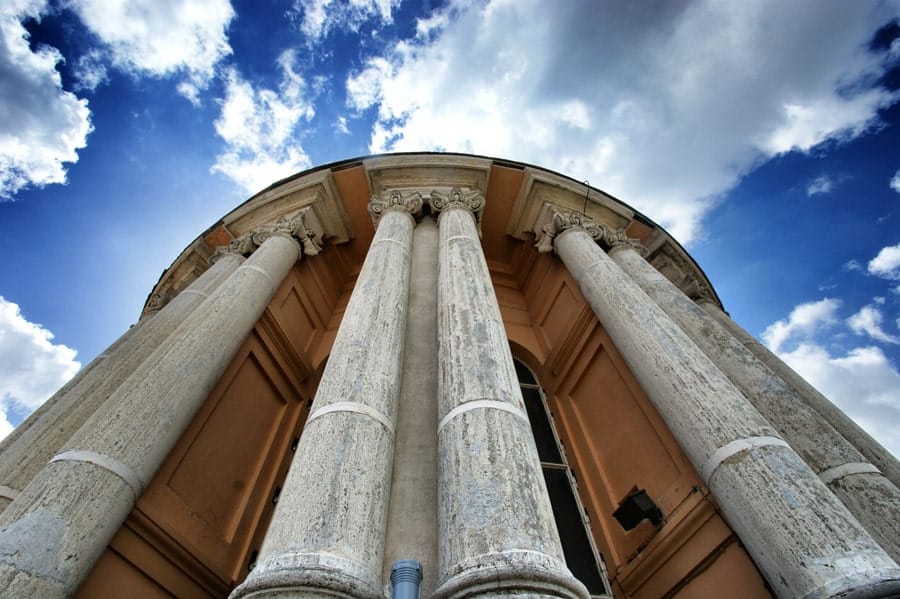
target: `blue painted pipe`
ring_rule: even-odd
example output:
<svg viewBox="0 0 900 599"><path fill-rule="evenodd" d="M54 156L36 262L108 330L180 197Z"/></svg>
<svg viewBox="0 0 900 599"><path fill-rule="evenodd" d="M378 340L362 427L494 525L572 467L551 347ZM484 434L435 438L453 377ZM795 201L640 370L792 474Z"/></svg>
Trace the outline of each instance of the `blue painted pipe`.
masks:
<svg viewBox="0 0 900 599"><path fill-rule="evenodd" d="M421 563L417 560L397 560L392 565L391 578L391 599L420 599L420 587L423 576Z"/></svg>

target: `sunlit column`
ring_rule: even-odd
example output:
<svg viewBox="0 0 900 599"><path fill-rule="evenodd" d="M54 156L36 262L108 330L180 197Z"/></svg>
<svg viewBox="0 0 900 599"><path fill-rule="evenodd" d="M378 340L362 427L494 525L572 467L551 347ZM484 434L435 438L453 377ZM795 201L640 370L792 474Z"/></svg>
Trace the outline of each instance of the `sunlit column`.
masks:
<svg viewBox="0 0 900 599"><path fill-rule="evenodd" d="M622 243L624 234L608 230L576 213L555 214L540 245L553 247L579 285L581 291L648 396L718 502L727 519L776 593L784 597L835 597L856 593L860 596L885 596L900 592L900 569L767 421L664 311L639 288L594 241L602 238L609 245Z"/></svg>
<svg viewBox="0 0 900 599"><path fill-rule="evenodd" d="M439 381L438 468L440 586L433 596L440 599L495 594L510 596L587 597L586 589L567 569L515 370L506 333L480 242L475 215L485 200L477 193L453 189L448 197L432 194L432 207L440 211L439 234L438 340L440 371Z"/></svg>
<svg viewBox="0 0 900 599"><path fill-rule="evenodd" d="M19 490L23 489L63 445L110 396L141 363L166 340L169 336L245 259L237 253L223 254L212 266L157 313L134 326L109 348L79 376L61 389L48 400L46 409L39 411L21 425L22 431L5 444L0 455L0 512L10 503Z"/></svg>
<svg viewBox="0 0 900 599"><path fill-rule="evenodd" d="M766 418L888 553L896 560L900 559L900 490L889 480L819 414L804 402L732 335L716 322L712 317L644 259L633 245L625 242L616 244L608 254L681 328L712 361L744 394L762 415Z"/></svg>
<svg viewBox="0 0 900 599"><path fill-rule="evenodd" d="M773 353L728 316L715 304L707 302L701 304L702 308L724 327L762 362L775 373L810 406L825 418L830 425L849 441L896 486L900 489L900 461L882 446L823 395Z"/></svg>
<svg viewBox="0 0 900 599"><path fill-rule="evenodd" d="M232 597L316 597L381 598L382 556L392 468L396 417L407 316L411 243L415 222L411 214L421 207L421 196L393 194L385 198L374 198L368 207L377 221L377 229L345 311L291 467L281 493L279 503L261 549L259 562L242 585L233 592Z"/></svg>
<svg viewBox="0 0 900 599"><path fill-rule="evenodd" d="M153 352L82 426L0 516L0 595L7 597L71 597L129 513L139 497L262 314L280 284L300 256L299 246L293 236L303 224L300 218L258 231L252 238L261 246L215 290L211 296L189 315L163 345Z"/></svg>

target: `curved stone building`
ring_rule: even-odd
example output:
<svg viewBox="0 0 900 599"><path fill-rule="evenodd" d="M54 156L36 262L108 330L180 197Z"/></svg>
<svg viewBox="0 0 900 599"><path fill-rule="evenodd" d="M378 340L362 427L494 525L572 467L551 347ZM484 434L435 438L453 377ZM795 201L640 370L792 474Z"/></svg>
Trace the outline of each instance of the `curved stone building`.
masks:
<svg viewBox="0 0 900 599"><path fill-rule="evenodd" d="M422 153L375 156L327 165L281 180L222 217L182 252L149 295L141 320L5 440L0 450L0 595L16 597L383 597L390 594L391 563L412 558L423 565L422 597L502 597L887 597L900 595L900 468L896 460L727 316L706 276L679 244L652 221L610 195L539 167L478 156Z"/></svg>

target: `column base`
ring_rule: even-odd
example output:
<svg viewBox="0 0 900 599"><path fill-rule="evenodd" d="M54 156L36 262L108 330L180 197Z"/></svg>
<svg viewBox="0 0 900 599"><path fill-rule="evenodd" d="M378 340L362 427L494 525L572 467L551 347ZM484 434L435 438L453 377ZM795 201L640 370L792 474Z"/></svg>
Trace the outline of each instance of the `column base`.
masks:
<svg viewBox="0 0 900 599"><path fill-rule="evenodd" d="M488 554L469 559L453 567L433 595L431 599L456 599L501 594L505 597L533 597L537 595L570 599L587 599L589 595L583 584L574 577L559 559L536 551L524 550L512 550Z"/></svg>
<svg viewBox="0 0 900 599"><path fill-rule="evenodd" d="M345 599L384 599L376 578L360 564L333 554L323 553L304 553L284 552L269 557L253 570L244 582L233 591L229 598L274 598L335 597Z"/></svg>

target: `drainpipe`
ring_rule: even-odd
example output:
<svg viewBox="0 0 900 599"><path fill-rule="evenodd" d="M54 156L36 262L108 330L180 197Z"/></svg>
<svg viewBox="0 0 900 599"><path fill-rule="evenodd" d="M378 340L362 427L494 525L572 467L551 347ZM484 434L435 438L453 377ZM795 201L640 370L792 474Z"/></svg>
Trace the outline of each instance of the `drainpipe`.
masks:
<svg viewBox="0 0 900 599"><path fill-rule="evenodd" d="M420 585L423 577L421 563L417 560L407 560L397 560L392 565L391 578L391 599L420 599Z"/></svg>

